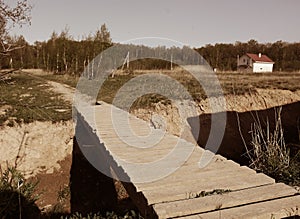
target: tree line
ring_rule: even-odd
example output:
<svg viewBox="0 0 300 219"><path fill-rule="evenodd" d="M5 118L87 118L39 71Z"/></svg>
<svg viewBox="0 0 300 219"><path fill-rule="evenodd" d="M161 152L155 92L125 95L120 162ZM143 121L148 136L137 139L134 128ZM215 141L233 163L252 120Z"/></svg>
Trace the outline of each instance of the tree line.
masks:
<svg viewBox="0 0 300 219"><path fill-rule="evenodd" d="M75 40L69 33L68 27L59 33L53 32L49 40L41 42L36 41L32 46L25 40L23 36L18 36L7 38L8 43L18 48L0 56L0 64L1 68L37 68L58 73L81 74L94 58L103 51L116 44L112 42L109 31L104 23L97 31L80 40ZM247 42L238 42L231 44L218 43L214 45L209 44L199 48L194 48L204 59L200 59L190 52L188 47L179 48L175 47L168 48L164 46L155 47L155 48L142 45L123 45L122 50L117 53L119 60L124 59L129 52L131 61L138 57L142 52L144 56L154 56L163 58L166 60L174 60L175 63L203 64L205 59L212 68L216 68L220 71L235 71L237 68L237 56L241 56L246 53L261 53L270 57L275 63L274 70L279 71L300 71L300 43L290 43L279 41L272 43L259 43L255 40L250 40ZM170 69L176 65L169 62L157 59L145 59L136 61L130 62L130 69Z"/></svg>
<svg viewBox="0 0 300 219"><path fill-rule="evenodd" d="M37 41L32 45L31 45L25 40L23 36L13 37L10 38L10 43L21 48L10 52L10 54L5 56L0 56L0 64L2 68L38 68L59 73L69 73L82 72L85 66L89 64L90 60L98 54L112 45L110 34L104 23L100 29L96 31L93 35L90 35L79 41L74 39L69 33L68 27L60 33L53 32L49 40L41 42Z"/></svg>
<svg viewBox="0 0 300 219"><path fill-rule="evenodd" d="M30 24L32 7L27 0L19 0L14 7L2 0L0 2L0 69L7 68L40 68L58 73L80 74L98 54L115 44L111 40L110 33L104 24L92 34L80 40L75 40L69 33L69 29L65 28L60 34L53 32L49 40L40 42L38 41L31 45L27 42L23 36L11 36L8 31L15 25L20 26ZM221 71L235 71L237 68L237 57L249 53L262 53L270 57L275 63L274 70L279 71L300 71L300 42L291 43L280 41L272 43L260 43L252 39L247 42L223 43L218 43L214 45L209 44L199 48L194 48L202 57L200 58L194 55L188 47L179 48L175 47L168 48L161 46L155 48L143 46L124 45L117 55L119 60L126 57L130 53L131 60L133 60L143 53L143 57L147 56L151 57L155 56L170 61L164 61L160 59L149 59L133 61L130 66L131 69L169 69L173 66L170 60L174 60L175 63L204 64L206 60L211 67L216 68Z"/></svg>
<svg viewBox="0 0 300 219"><path fill-rule="evenodd" d="M235 71L237 68L237 56L241 56L247 53L254 53L256 54L261 53L266 55L272 59L275 62L274 67L275 71L300 71L300 43L291 43L279 41L272 43L259 43L255 40L252 39L247 42L237 42L234 44L228 44L218 43L214 45L209 44L203 47L196 49L208 62L213 68L216 68L222 71Z"/></svg>
<svg viewBox="0 0 300 219"><path fill-rule="evenodd" d="M95 33L89 35L80 40L75 40L69 33L68 27L59 33L53 32L48 41L36 42L32 45L27 42L23 36L17 36L9 38L9 43L19 48L4 56L0 56L0 64L1 68L36 68L57 73L81 74L90 63L96 64L94 58L103 51L114 45L118 45L117 43L113 43L109 31L104 23ZM198 64L205 61L203 59L195 58L195 51L186 46L182 48L176 47L168 48L164 46L159 46L154 48L143 45L123 44L119 45L117 53L113 54L114 60L109 61L115 63L115 69L120 67L128 54L130 62L130 70L137 69L169 69L176 66L176 63ZM160 57L156 59L147 58L139 61L139 57ZM99 63L99 59L97 62L97 67ZM173 59L173 64L170 63Z"/></svg>

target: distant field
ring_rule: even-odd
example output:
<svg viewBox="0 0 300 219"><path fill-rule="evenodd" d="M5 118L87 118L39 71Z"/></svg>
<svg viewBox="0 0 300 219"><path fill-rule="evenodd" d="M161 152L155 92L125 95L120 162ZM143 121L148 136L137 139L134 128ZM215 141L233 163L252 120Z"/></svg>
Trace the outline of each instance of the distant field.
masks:
<svg viewBox="0 0 300 219"><path fill-rule="evenodd" d="M300 90L300 73L284 72L275 72L271 73L219 73L217 74L222 86L226 93L232 93L233 85L237 93L242 93L248 92L256 88L271 89L280 89L293 91Z"/></svg>
<svg viewBox="0 0 300 219"><path fill-rule="evenodd" d="M300 73L283 72L263 73L218 73L216 74L222 88L224 95L234 94L236 95L240 95L253 92L258 88L265 89L280 89L293 91L300 90ZM98 96L98 100L102 100L111 104L118 90L127 82L138 75L150 73L163 73L173 78L185 86L194 99L198 101L207 97L198 81L190 74L182 70L178 69L174 71L162 70L152 71L148 70L142 71L134 71L130 74L117 73L114 78L110 77L106 80L101 89ZM146 96L138 99L134 104L133 108L143 107L143 108L151 106L151 104L164 100L166 101L164 97L154 94L150 94ZM66 75L44 75L43 78L67 84L75 88L79 78ZM203 80L211 85L211 90L213 91L217 81L212 81L210 75L204 75Z"/></svg>

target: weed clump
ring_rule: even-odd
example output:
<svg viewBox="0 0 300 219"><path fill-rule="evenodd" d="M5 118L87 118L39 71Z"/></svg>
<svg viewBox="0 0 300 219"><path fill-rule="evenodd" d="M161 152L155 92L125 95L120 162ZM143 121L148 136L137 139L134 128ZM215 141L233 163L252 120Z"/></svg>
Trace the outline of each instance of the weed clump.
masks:
<svg viewBox="0 0 300 219"><path fill-rule="evenodd" d="M300 171L298 166L300 163L300 155L299 150L296 154L291 154L288 145L285 141L284 136L284 131L281 118L281 113L282 109L281 107L275 110L275 126L274 130L270 130L270 125L268 121L266 126L267 127L263 128L258 118L252 125L251 134L251 142L252 150L247 150L248 157L250 158L250 167L259 172L262 172L272 177L277 181L286 183L292 185L300 185Z"/></svg>

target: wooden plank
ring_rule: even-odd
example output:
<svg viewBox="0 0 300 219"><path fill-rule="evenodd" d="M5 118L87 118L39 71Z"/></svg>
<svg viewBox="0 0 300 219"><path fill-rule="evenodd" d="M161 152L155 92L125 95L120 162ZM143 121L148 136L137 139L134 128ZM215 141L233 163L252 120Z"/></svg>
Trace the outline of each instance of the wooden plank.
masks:
<svg viewBox="0 0 300 219"><path fill-rule="evenodd" d="M173 169L175 168L176 171L172 172L173 173L169 175L159 181L154 181L150 183L146 183L144 186L143 183L137 185L140 185L146 187L150 187L154 186L154 187L158 185L167 183L174 180L177 181L182 178L181 176L187 177L186 176L187 174L191 175L193 174L197 174L211 171L215 171L211 168L200 169L197 163L187 163L183 160L179 160L179 159L175 160L171 157L168 162L168 159L164 158L160 164L161 164L161 166L156 168ZM222 170L229 169L223 165L219 167L221 171ZM155 168L154 172L159 172L159 170ZM135 160L138 161L139 162L142 160ZM191 178L195 178L192 175ZM159 160L156 161L159 162ZM156 160L151 160L154 161ZM141 164L143 163L142 161Z"/></svg>
<svg viewBox="0 0 300 219"><path fill-rule="evenodd" d="M167 144L158 144L154 146L149 148L143 147L130 146L126 144L122 144L121 142L117 142L109 145L105 148L109 149L112 153L120 154L126 155L127 158L137 158L140 156L149 156L162 155L166 155L174 150L174 146L169 147ZM200 160L201 155L202 154L198 155L198 156ZM181 150L185 150L183 147ZM105 142L104 142L105 144L107 143Z"/></svg>
<svg viewBox="0 0 300 219"><path fill-rule="evenodd" d="M167 184L178 182L181 177L181 175L186 178L191 177L192 179L196 178L192 175L195 173L197 175L201 173L203 174L209 171L213 172L210 176L218 175L220 176L224 175L224 169L235 174L243 169L247 170L249 174L255 171L245 167L239 169L240 166L230 162L226 165L221 165L222 160L215 158L214 165L210 165L205 168L199 168L196 162L188 164L184 163L186 161L180 158L184 155L184 151L178 151L181 153L176 153L164 158L156 163L150 163L149 168L142 166L148 164L147 162L143 163L135 162L132 167L131 164L128 164L128 159L119 160L116 156L114 156L118 165L123 166L125 172L127 172L133 182L139 182L134 180L136 180L142 177L147 178L147 176L153 176L151 180L160 180L153 183L149 182L149 185L144 183L136 184L138 190L140 191L146 187L150 186L156 188L159 186L163 185L163 188ZM206 175L201 175L201 178L205 178ZM145 161L146 157L145 158L141 161ZM171 173L175 172L177 175ZM174 171L179 168L176 172ZM210 178L209 176L205 179ZM165 175L158 175L163 174Z"/></svg>
<svg viewBox="0 0 300 219"><path fill-rule="evenodd" d="M195 214L203 212L213 211L231 207L238 206L280 198L294 195L298 192L293 188L282 183L274 184L263 186L237 191L224 194L214 195L179 201L163 203L154 205L154 210L156 211L160 218L166 218L182 216Z"/></svg>
<svg viewBox="0 0 300 219"><path fill-rule="evenodd" d="M134 136L147 136L152 133L157 133L164 134L166 133L158 129L148 128L143 124L138 125L140 126L135 127L131 126L119 125L116 127L109 125L109 126L102 123L100 124L96 124L97 126L97 131L98 129L99 133L106 134L112 132L118 131L122 131L122 129L131 134Z"/></svg>
<svg viewBox="0 0 300 219"><path fill-rule="evenodd" d="M271 219L269 218L275 219L279 219L287 217L296 216L296 215L300 216L300 195L289 197L268 201L261 202L243 206L225 209L218 210L211 212L178 218L191 219L219 219L233 218L240 219L238 218L249 219Z"/></svg>
<svg viewBox="0 0 300 219"><path fill-rule="evenodd" d="M219 186L222 187L222 181L229 178L244 177L248 175L250 177L255 177L255 173L251 171L246 171L242 169L233 171L229 169L227 169L220 171L210 171L201 173L185 173L181 175L176 175L178 179L166 181L163 183L159 183L159 181L156 183L151 183L150 186L146 184L142 186L139 186L137 190L142 191L146 193L151 193L151 191L155 193L160 191L164 192L166 190L166 186L168 187L167 190L170 188L176 188L177 193L188 193L192 188L197 189L198 193L201 189L202 192L202 185L206 185L212 181L219 181Z"/></svg>
<svg viewBox="0 0 300 219"><path fill-rule="evenodd" d="M164 149L170 150L174 148L175 147L179 140L180 139L174 138L166 138L158 139L155 141L149 142L155 145L146 144L140 145L129 145L127 144L132 142L130 141L137 140L137 142L140 142L144 140L144 138L130 137L125 138L120 140L119 136L116 136L116 139L104 139L104 143L105 142L107 146L106 147L113 150L120 150L120 152L127 152L124 150L129 150L128 152L132 153L139 152L141 149L145 151L152 151ZM181 145L185 146L185 144L181 142L180 147ZM189 145L191 144L187 143L185 143Z"/></svg>
<svg viewBox="0 0 300 219"><path fill-rule="evenodd" d="M170 160L170 164L172 163L172 159L182 160L182 159L186 158L188 159L193 151L197 148L196 152L198 157L200 157L196 159L199 160L204 150L190 143L188 143L180 139L176 138L164 138L157 143L154 142L153 146L149 148L144 148L149 146L145 144L143 147L130 146L122 141L122 139L106 139L103 141L112 154L113 154L117 157L122 158L127 161L131 162L142 163L147 163L156 161L162 159L166 159ZM136 143L134 142L138 146L140 142L136 141ZM124 141L129 140L125 138Z"/></svg>
<svg viewBox="0 0 300 219"><path fill-rule="evenodd" d="M173 177L171 177L166 180L160 180L154 183L150 183L142 185L137 186L137 190L145 192L152 191L156 191L158 192L166 189L166 184L170 188L176 188L177 192L181 192L181 187L186 192L190 185L198 185L201 190L201 184L206 183L209 181L219 181L222 187L222 181L227 178L231 178L246 177L246 176L251 177L255 177L256 172L247 167L241 167L239 168L234 168L216 169L202 172L198 167L198 171L188 171L181 173L175 172Z"/></svg>
<svg viewBox="0 0 300 219"><path fill-rule="evenodd" d="M136 184L138 190L149 187L155 187L161 185L165 185L173 181L176 182L181 180L181 179L186 177L188 174L190 178L194 178L192 174L199 173L204 174L207 172L213 172L218 173L215 171L223 171L227 169L230 169L234 171L241 167L237 164L233 162L227 161L223 159L219 159L219 155L216 155L209 164L209 165L203 168L199 168L198 164L199 158L193 162L189 162L191 161L189 160L194 158L191 158L177 170L168 176L158 181L156 181L149 183L142 183ZM221 173L219 173L217 174L221 175L225 175ZM250 170L254 173L256 171Z"/></svg>
<svg viewBox="0 0 300 219"><path fill-rule="evenodd" d="M189 198L190 194L196 194L202 191L212 191L216 189L232 190L233 191L270 184L275 183L274 179L270 178L263 174L257 174L250 177L247 175L239 177L240 176L234 177L226 177L221 180L211 180L203 179L198 181L197 183L186 185L182 181L182 185L171 187L167 185L164 189L157 191L158 190L143 191L144 196L148 199L148 204L154 204L159 203L179 200L183 200Z"/></svg>

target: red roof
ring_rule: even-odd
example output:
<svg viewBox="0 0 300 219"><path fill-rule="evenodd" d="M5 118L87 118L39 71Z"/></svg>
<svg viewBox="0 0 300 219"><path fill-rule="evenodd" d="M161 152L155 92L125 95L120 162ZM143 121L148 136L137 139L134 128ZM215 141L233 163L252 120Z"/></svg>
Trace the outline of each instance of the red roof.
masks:
<svg viewBox="0 0 300 219"><path fill-rule="evenodd" d="M269 57L265 55L261 55L261 56L260 58L258 54L256 54L246 53L246 55L250 57L253 61L258 62L267 62L274 63Z"/></svg>

